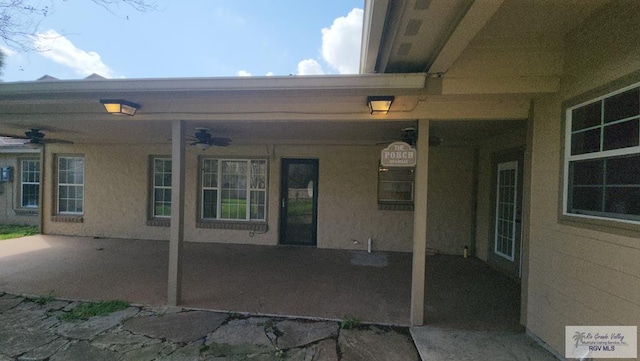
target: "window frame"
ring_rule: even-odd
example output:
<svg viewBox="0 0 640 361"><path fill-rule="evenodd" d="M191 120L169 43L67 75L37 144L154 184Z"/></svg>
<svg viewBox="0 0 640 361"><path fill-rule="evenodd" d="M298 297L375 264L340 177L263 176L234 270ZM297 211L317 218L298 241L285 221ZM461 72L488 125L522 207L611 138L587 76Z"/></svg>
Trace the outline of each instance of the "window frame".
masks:
<svg viewBox="0 0 640 361"><path fill-rule="evenodd" d="M172 156L150 156L150 207L149 211L150 219L163 220L171 220L171 197L168 202L169 208L169 215L158 215L156 212L156 189L162 189L171 191L172 187L171 185L167 186L166 185L158 186L156 183L156 161L160 161L172 163ZM167 204L166 200L164 203Z"/></svg>
<svg viewBox="0 0 640 361"><path fill-rule="evenodd" d="M616 213L609 212L587 211L583 213L570 212L569 208L571 181L571 163L592 160L600 160L605 161L613 159L620 159L630 156L640 156L640 141L634 146L608 150L604 150L604 131L606 126L613 125L635 120L640 122L640 111L632 116L609 122L604 121L605 108L604 104L606 100L623 93L635 89L640 89L640 83L637 79L633 79L633 83L624 85L619 82L579 97L577 101L563 103L563 113L564 125L562 130L563 134L562 144L563 148L562 177L562 195L560 205L560 214L561 220L565 220L589 222L598 222L598 225L609 226L621 226L625 228L631 227L636 230L640 223L640 219L636 216L624 217L623 213L615 217ZM600 129L600 151L587 152L580 154L572 155L572 136L574 132L572 128L573 110L597 103L601 102L600 111L600 124L596 126L586 127L575 132L585 131L587 129ZM602 187L606 189L607 183L603 181Z"/></svg>
<svg viewBox="0 0 640 361"><path fill-rule="evenodd" d="M18 191L18 199L19 209L31 211L40 209L41 199L42 173L41 165L42 167L42 162L40 158L19 158L18 161L19 176ZM37 204L34 206L30 205L26 205L23 203L24 199L24 185L37 185ZM25 176L24 169L24 164L30 162L37 162L36 170L37 174L37 181L25 181L25 178L30 178Z"/></svg>
<svg viewBox="0 0 640 361"><path fill-rule="evenodd" d="M70 154L60 154L55 157L55 204L55 214L63 216L83 216L85 209L85 173L86 163L84 155ZM82 190L82 195L81 204L82 212L77 212L61 211L60 208L61 203L60 198L61 194L60 190L62 186L80 187ZM82 159L82 183L60 183L60 161L63 159Z"/></svg>
<svg viewBox="0 0 640 361"><path fill-rule="evenodd" d="M269 183L270 164L268 157L226 157L206 156L199 156L198 162L199 166L198 179L197 228L243 229L258 231L266 231L266 225L268 221ZM243 161L248 163L247 172L247 180L245 190L247 195L245 203L246 214L246 218L242 219L228 218L221 218L221 214L222 200L220 196L221 193L222 163L226 161L235 162ZM251 162L255 161L264 162L265 171L264 175L265 179L264 189L251 187ZM254 192L261 192L264 196L264 218L260 219L251 219L251 207L253 206L251 194ZM216 218L205 218L205 191L210 191L214 190L219 194L216 198ZM205 166L205 161L213 161L217 162L216 171L217 187L208 186L204 184Z"/></svg>
<svg viewBox="0 0 640 361"><path fill-rule="evenodd" d="M412 167L384 167L379 162L377 173L377 187L376 198L379 210L413 210L415 198L415 169ZM392 182L397 183L410 183L411 189L410 191L411 195L411 200L395 199L389 199L381 198L381 183L390 183ZM411 180L382 180L382 174L389 174L394 172L407 171L411 172L413 177Z"/></svg>

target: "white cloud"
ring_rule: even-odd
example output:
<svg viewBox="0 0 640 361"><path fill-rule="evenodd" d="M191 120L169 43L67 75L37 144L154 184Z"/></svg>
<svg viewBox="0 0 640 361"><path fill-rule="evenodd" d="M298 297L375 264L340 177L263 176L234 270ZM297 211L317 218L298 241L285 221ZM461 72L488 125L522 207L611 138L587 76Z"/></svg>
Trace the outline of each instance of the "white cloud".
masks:
<svg viewBox="0 0 640 361"><path fill-rule="evenodd" d="M336 18L330 28L322 28L322 56L327 63L341 74L355 74L359 73L359 68L363 20L363 9L354 8L346 17L342 17Z"/></svg>
<svg viewBox="0 0 640 361"><path fill-rule="evenodd" d="M274 76L274 73L272 72L268 72L267 71L266 76Z"/></svg>
<svg viewBox="0 0 640 361"><path fill-rule="evenodd" d="M248 77L252 76L252 74L244 70L240 70L237 72L237 76L244 77Z"/></svg>
<svg viewBox="0 0 640 361"><path fill-rule="evenodd" d="M324 73L321 65L315 60L311 59L306 59L308 60L303 60L298 63L297 68L297 75L323 75Z"/></svg>
<svg viewBox="0 0 640 361"><path fill-rule="evenodd" d="M107 65L103 63L99 54L93 51L87 51L77 48L70 40L53 30L49 30L45 32L37 33L34 39L34 45L38 51L38 54L57 63L73 69L79 76L87 76L95 73L107 78L114 78L114 72Z"/></svg>
<svg viewBox="0 0 640 361"><path fill-rule="evenodd" d="M5 47L1 45L0 46L0 51L7 57L13 56L17 54L16 51L13 50L9 48Z"/></svg>

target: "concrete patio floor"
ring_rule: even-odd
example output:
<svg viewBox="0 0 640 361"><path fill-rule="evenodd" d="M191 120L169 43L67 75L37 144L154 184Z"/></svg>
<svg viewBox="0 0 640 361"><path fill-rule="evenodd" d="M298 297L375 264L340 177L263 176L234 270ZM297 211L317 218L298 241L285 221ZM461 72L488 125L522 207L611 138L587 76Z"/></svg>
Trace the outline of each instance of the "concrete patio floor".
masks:
<svg viewBox="0 0 640 361"><path fill-rule="evenodd" d="M387 267L356 266L350 263L350 252L344 251L291 247L271 247L196 243L184 242L183 297L181 306L244 313L339 319L349 316L380 324L408 325L409 315L411 254L387 253ZM0 290L13 294L44 295L51 293L57 297L69 299L105 300L120 299L139 304L160 305L166 304L169 242L144 240L102 239L37 235L0 242Z"/></svg>
<svg viewBox="0 0 640 361"><path fill-rule="evenodd" d="M358 318L366 322L391 325L409 325L411 278L411 253L386 253L386 265L369 266L355 265L351 262L354 253L347 251L292 247L273 247L185 242L182 306L187 307L256 314L335 319L341 319L347 316ZM120 299L139 304L162 305L166 303L168 255L168 241L102 239L38 235L0 242L0 291L17 294L44 295L51 293L59 298L98 300ZM440 255L428 257L427 264L425 322L430 326L471 330L504 331L519 331L519 284L495 271L479 260Z"/></svg>

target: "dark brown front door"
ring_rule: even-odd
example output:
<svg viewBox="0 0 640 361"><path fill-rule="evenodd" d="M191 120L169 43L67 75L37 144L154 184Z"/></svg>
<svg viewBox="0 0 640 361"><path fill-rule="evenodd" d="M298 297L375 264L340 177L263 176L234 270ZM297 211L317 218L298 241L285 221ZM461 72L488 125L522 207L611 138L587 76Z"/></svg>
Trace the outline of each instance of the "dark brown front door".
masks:
<svg viewBox="0 0 640 361"><path fill-rule="evenodd" d="M288 245L302 245L315 246L317 241L317 209L318 187L318 159L282 159L280 214L280 243Z"/></svg>

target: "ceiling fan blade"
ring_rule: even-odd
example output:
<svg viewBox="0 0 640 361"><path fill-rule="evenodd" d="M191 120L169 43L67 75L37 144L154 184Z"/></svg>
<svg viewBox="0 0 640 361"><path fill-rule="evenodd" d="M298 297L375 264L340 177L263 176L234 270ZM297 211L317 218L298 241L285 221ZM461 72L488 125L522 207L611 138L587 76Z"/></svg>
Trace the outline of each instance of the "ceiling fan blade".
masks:
<svg viewBox="0 0 640 361"><path fill-rule="evenodd" d="M24 136L13 134L0 134L0 137L5 137L19 139L30 139Z"/></svg>
<svg viewBox="0 0 640 361"><path fill-rule="evenodd" d="M49 143L68 144L75 144L71 141L58 139L41 139L40 138L39 143L45 143L49 144Z"/></svg>
<svg viewBox="0 0 640 361"><path fill-rule="evenodd" d="M210 142L212 145L221 146L229 146L231 142L231 140L230 138L220 137L215 137L211 138Z"/></svg>

